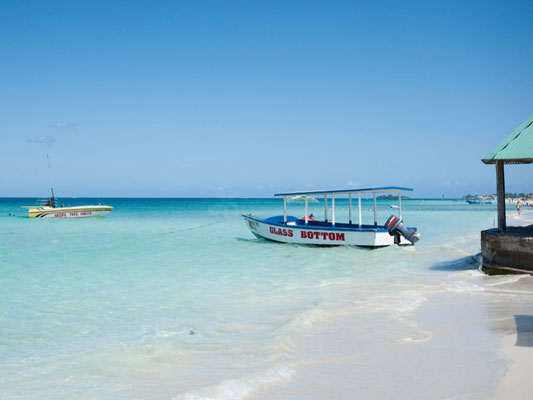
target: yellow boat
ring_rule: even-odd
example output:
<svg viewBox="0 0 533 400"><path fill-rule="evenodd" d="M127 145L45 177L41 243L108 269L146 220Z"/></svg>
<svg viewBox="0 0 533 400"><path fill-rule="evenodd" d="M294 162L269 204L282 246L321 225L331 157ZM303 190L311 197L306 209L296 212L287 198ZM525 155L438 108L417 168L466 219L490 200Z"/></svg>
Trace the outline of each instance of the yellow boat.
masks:
<svg viewBox="0 0 533 400"><path fill-rule="evenodd" d="M59 208L58 203L55 197L52 183L50 178L51 194L53 195L49 198L42 199L37 201L37 205L33 206L22 206L22 208L27 208L29 218L72 218L95 217L101 217L106 215L114 209L113 207L104 205L69 206L65 208L62 204ZM50 174L50 164L49 157L47 154L48 168Z"/></svg>
<svg viewBox="0 0 533 400"><path fill-rule="evenodd" d="M102 217L106 215L114 209L113 207L104 205L88 205L86 206L58 207L46 206L24 206L24 208L28 208L28 214L29 218L71 218L94 217Z"/></svg>

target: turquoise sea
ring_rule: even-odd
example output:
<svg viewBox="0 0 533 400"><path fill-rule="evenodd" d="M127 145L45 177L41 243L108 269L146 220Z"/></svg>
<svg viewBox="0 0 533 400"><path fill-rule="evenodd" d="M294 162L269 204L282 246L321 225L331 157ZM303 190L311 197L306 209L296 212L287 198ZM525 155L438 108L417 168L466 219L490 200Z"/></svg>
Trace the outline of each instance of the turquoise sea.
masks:
<svg viewBox="0 0 533 400"><path fill-rule="evenodd" d="M509 296L504 289L522 277L488 277L479 272L480 231L495 225L496 206L472 205L456 200L403 200L403 218L408 226L417 226L422 238L415 247L392 247L375 250L346 247L326 248L279 244L254 238L240 216L241 212L269 216L283 213L280 199L60 199L66 205L105 203L116 208L108 217L64 220L29 219L20 205L33 205L36 199L0 199L0 399L8 399L302 399L414 399L487 398L509 363L497 350L501 333L489 326L500 318ZM379 200L378 213L379 223L398 211L389 207L396 201ZM347 203L337 200L337 220L347 219ZM372 203L363 201L364 221L371 221ZM290 205L288 214L303 217L303 205ZM316 218L323 215L322 202L309 205Z"/></svg>

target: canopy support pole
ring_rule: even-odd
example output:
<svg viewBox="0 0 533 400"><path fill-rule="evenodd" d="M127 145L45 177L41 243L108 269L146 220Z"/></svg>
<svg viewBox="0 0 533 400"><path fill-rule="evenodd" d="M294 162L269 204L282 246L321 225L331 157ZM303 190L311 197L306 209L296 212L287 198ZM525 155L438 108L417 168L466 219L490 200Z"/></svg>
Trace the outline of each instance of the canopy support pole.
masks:
<svg viewBox="0 0 533 400"><path fill-rule="evenodd" d="M504 165L503 161L498 160L496 163L497 187L497 200L498 222L498 228L500 232L506 231L506 222L505 199L505 188L504 169Z"/></svg>
<svg viewBox="0 0 533 400"><path fill-rule="evenodd" d="M359 228L362 228L362 220L361 203L361 193L359 193L358 200L358 210L359 224Z"/></svg>
<svg viewBox="0 0 533 400"><path fill-rule="evenodd" d="M353 194L349 193L349 223L351 226L352 222L352 195Z"/></svg>
<svg viewBox="0 0 533 400"><path fill-rule="evenodd" d="M283 221L285 225L287 222L287 198L285 195L283 198L284 204L283 202L284 210Z"/></svg>
<svg viewBox="0 0 533 400"><path fill-rule="evenodd" d="M399 209L399 218L402 219L402 205L401 192L398 192Z"/></svg>
<svg viewBox="0 0 533 400"><path fill-rule="evenodd" d="M305 225L309 224L308 223L308 198L309 197L305 196Z"/></svg>
<svg viewBox="0 0 533 400"><path fill-rule="evenodd" d="M373 195L374 209L374 226L377 227L377 209L376 198L376 194L374 191Z"/></svg>
<svg viewBox="0 0 533 400"><path fill-rule="evenodd" d="M332 226L335 226L335 195L332 195Z"/></svg>
<svg viewBox="0 0 533 400"><path fill-rule="evenodd" d="M325 222L328 222L328 204L327 195L324 195L325 209Z"/></svg>

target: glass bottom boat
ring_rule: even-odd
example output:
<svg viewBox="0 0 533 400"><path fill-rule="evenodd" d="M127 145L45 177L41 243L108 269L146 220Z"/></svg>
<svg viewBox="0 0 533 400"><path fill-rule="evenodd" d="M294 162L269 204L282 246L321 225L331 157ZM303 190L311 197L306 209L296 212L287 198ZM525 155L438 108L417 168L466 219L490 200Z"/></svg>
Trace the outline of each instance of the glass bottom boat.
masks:
<svg viewBox="0 0 533 400"><path fill-rule="evenodd" d="M378 188L353 189L284 193L274 195L284 197L284 215L263 218L250 214L242 214L250 230L256 237L278 242L326 246L348 245L375 248L393 245L412 245L420 238L416 228L406 228L403 224L401 218L401 192L413 190L408 188L394 187L382 187ZM399 201L399 217L393 215L382 225L378 225L377 220L376 193L397 192ZM372 193L374 200L374 225L361 224L361 195L365 193ZM315 196L324 194L325 214L325 221L318 221L308 214L308 205L307 196ZM305 197L305 218L298 218L287 215L287 197L296 195ZM340 195L349 195L349 223L340 223L335 220L335 198ZM352 194L359 194L359 223L352 223ZM331 195L332 207L332 219L328 221L328 195Z"/></svg>

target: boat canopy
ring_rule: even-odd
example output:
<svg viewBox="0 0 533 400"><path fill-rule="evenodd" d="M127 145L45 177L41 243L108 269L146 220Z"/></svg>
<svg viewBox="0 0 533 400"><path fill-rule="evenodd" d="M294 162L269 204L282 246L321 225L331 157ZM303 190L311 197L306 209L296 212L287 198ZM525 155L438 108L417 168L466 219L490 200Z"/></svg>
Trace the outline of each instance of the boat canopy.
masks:
<svg viewBox="0 0 533 400"><path fill-rule="evenodd" d="M377 212L376 193L387 192L398 192L399 214L401 219L402 215L401 192L406 191L414 191L410 188L391 186L386 187L365 188L356 189L354 188L346 189L326 190L304 191L281 193L276 194L273 196L283 197L284 217L284 223L287 224L287 196L303 196L305 201L305 224L308 225L308 203L309 199L308 196L320 195L324 195L324 209L325 215L324 220L328 223L328 195L331 195L332 207L332 225L335 226L335 195L348 195L349 203L349 223L352 224L352 194L358 193L359 227L362 227L361 195L365 193L373 193L374 215L374 226L377 227Z"/></svg>
<svg viewBox="0 0 533 400"><path fill-rule="evenodd" d="M403 191L413 191L412 188L399 187L393 186L386 187L367 188L353 189L354 188L346 189L324 190L307 191L303 191L282 193L275 194L274 196L280 196L313 195L343 194L360 193L368 193L391 192L397 192L399 193Z"/></svg>

